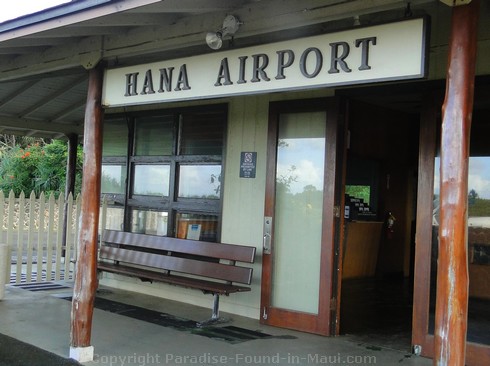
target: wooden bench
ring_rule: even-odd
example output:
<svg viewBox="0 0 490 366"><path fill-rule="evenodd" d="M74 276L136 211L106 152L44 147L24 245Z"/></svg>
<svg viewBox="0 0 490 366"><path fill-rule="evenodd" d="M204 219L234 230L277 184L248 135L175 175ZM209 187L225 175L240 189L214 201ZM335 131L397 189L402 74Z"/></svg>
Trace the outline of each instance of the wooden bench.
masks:
<svg viewBox="0 0 490 366"><path fill-rule="evenodd" d="M238 265L235 262L254 263L255 247L174 238L109 230L104 230L99 249L98 272L102 271L137 277L144 281L156 281L188 288L198 289L205 293L213 294L214 298L213 309L211 319L197 324L201 326L223 321L219 316L219 296L237 292L251 291L249 286L252 279L252 268Z"/></svg>

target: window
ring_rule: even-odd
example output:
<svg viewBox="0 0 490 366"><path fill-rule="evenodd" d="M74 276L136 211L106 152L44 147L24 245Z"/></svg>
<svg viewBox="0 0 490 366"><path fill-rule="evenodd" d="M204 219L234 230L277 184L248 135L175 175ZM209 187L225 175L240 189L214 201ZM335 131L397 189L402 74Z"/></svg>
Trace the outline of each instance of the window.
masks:
<svg viewBox="0 0 490 366"><path fill-rule="evenodd" d="M218 220L218 216L212 215L193 214L179 213L176 220L177 224L177 238L198 239L208 241L217 241Z"/></svg>
<svg viewBox="0 0 490 366"><path fill-rule="evenodd" d="M128 136L128 130L127 121L121 118L104 121L103 144L103 157L101 183L101 190L103 194L113 194L113 198L119 196L120 202L125 192L127 170Z"/></svg>
<svg viewBox="0 0 490 366"><path fill-rule="evenodd" d="M221 179L221 165L180 165L178 197L197 198L220 199Z"/></svg>
<svg viewBox="0 0 490 366"><path fill-rule="evenodd" d="M135 164L134 167L134 177L133 194L136 195L161 196L169 196L170 170L170 165L156 164L151 165Z"/></svg>
<svg viewBox="0 0 490 366"><path fill-rule="evenodd" d="M135 155L140 156L148 156L171 155L173 150L174 132L174 116L170 115L165 115L161 116L155 116L136 118L135 139Z"/></svg>
<svg viewBox="0 0 490 366"><path fill-rule="evenodd" d="M105 129L102 177L102 193L111 196L111 210L118 218L108 218L112 227L120 225L126 231L212 241L217 241L221 210L222 174L222 159L227 111L225 106L220 105L206 108L195 108L128 114L123 117L112 118L106 117Z"/></svg>
<svg viewBox="0 0 490 366"><path fill-rule="evenodd" d="M146 210L142 209L132 209L131 232L167 236L168 212Z"/></svg>
<svg viewBox="0 0 490 366"><path fill-rule="evenodd" d="M124 194L126 177L126 169L125 165L119 164L104 164L102 167L101 185L101 189L103 193Z"/></svg>

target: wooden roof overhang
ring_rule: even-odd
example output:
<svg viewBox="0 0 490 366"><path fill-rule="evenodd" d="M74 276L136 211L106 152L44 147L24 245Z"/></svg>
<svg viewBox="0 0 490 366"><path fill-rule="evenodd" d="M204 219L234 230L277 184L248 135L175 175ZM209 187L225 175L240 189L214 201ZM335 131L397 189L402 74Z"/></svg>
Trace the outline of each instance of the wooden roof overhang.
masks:
<svg viewBox="0 0 490 366"><path fill-rule="evenodd" d="M88 76L87 70L102 60L109 66L122 66L212 52L204 42L206 32L218 29L228 13L238 17L243 24L235 37L234 46L240 47L298 37L352 26L355 17L360 17L362 22L369 23L403 18L408 3L404 0L306 0L298 1L266 0L79 0L0 24L0 133L55 138L61 138L70 134L83 135L83 120L87 94ZM412 0L411 11L428 4L438 4L437 0Z"/></svg>

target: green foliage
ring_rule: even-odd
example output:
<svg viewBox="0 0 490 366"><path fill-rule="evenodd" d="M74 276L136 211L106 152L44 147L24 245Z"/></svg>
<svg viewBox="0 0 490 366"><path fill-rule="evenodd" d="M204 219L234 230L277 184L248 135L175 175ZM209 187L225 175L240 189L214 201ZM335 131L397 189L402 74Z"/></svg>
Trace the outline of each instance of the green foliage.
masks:
<svg viewBox="0 0 490 366"><path fill-rule="evenodd" d="M468 212L468 216L471 217L486 217L490 216L490 200L488 199L483 199L476 197L471 197L470 195L469 199Z"/></svg>
<svg viewBox="0 0 490 366"><path fill-rule="evenodd" d="M17 197L23 191L26 195L33 191L38 195L41 191L48 194L53 193L57 196L60 192L65 190L67 157L68 154L67 143L59 140L54 140L48 144L40 140L22 147L18 144L14 146L3 146L0 156L0 188L7 196L11 189ZM83 152L79 146L77 162L77 173L75 189L75 194L80 193L81 181L81 171Z"/></svg>

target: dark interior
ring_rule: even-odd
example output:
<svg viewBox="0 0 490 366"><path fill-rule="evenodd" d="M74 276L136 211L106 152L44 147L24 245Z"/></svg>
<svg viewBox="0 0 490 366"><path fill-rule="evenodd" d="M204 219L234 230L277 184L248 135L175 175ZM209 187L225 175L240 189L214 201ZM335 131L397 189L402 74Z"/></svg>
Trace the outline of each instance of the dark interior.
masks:
<svg viewBox="0 0 490 366"><path fill-rule="evenodd" d="M365 256L364 261L374 261L371 269L363 274L355 273L346 269L346 265L362 266L363 257L357 257L358 262L344 262L344 277L341 284L340 333L375 346L399 349L407 352L411 350L413 287L419 146L419 123L421 106L429 91L442 105L444 84L440 82L422 82L403 85L343 90L339 93L348 97L349 148L347 154L346 186L359 184L371 186L369 208L374 215L369 220L378 222L382 232L377 236L377 252L374 258ZM490 234L484 240L479 232L479 239L471 239L474 229L469 228L469 249L470 287L468 341L490 345L490 261L486 262L490 254ZM487 78L477 79L472 129L471 156L490 156L488 106L489 84ZM433 235L431 293L429 333L433 333L436 281L437 229ZM346 242L344 246L344 261L353 247L349 240L349 226L356 218L351 216L346 223ZM396 220L391 230L386 226L389 213L395 216ZM477 272L472 278L472 270ZM440 126L440 114L437 121Z"/></svg>

